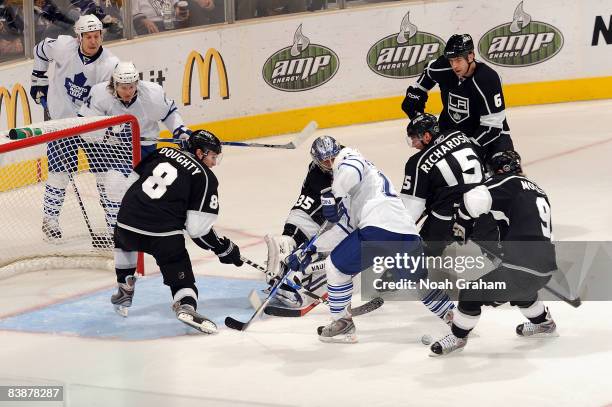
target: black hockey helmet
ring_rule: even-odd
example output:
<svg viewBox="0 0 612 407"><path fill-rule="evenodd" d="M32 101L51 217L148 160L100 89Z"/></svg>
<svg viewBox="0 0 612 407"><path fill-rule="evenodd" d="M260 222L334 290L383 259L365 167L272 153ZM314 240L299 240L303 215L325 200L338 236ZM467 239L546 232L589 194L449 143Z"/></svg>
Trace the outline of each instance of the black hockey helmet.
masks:
<svg viewBox="0 0 612 407"><path fill-rule="evenodd" d="M474 43L472 37L468 34L453 34L449 39L446 44L444 51L444 55L447 59L452 58L462 57L466 57L469 53L474 51Z"/></svg>
<svg viewBox="0 0 612 407"><path fill-rule="evenodd" d="M190 135L189 140L188 151L195 155L196 150L200 149L204 152L212 151L221 155L222 149L221 141L212 133L206 130L197 130Z"/></svg>
<svg viewBox="0 0 612 407"><path fill-rule="evenodd" d="M521 157L515 150L509 150L496 153L488 160L487 164L488 170L495 174L500 172L508 174L516 174L522 172L521 161Z"/></svg>
<svg viewBox="0 0 612 407"><path fill-rule="evenodd" d="M429 132L434 140L439 135L440 131L438 121L435 115L427 113L422 113L411 120L407 127L407 135L409 138L416 137L421 141L425 132Z"/></svg>

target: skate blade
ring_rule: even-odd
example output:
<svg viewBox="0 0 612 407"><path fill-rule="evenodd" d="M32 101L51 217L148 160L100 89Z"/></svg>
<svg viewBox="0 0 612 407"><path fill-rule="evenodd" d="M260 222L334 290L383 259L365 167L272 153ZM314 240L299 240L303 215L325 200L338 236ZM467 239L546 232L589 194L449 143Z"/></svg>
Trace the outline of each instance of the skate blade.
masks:
<svg viewBox="0 0 612 407"><path fill-rule="evenodd" d="M559 337L559 334L556 330L550 333L540 333L532 335L526 336L516 335L520 338L529 339L542 339Z"/></svg>
<svg viewBox="0 0 612 407"><path fill-rule="evenodd" d="M204 320L201 324L194 321L192 316L188 314L180 314L177 318L182 322L199 331L208 334L215 334L219 331L215 323L209 320Z"/></svg>
<svg viewBox="0 0 612 407"><path fill-rule="evenodd" d="M351 333L349 334L337 335L333 337L319 336L319 340L322 342L327 343L338 343L353 344L359 342L355 333Z"/></svg>
<svg viewBox="0 0 612 407"><path fill-rule="evenodd" d="M121 305L114 305L115 312L119 315L125 318L127 318L129 309L128 307Z"/></svg>
<svg viewBox="0 0 612 407"><path fill-rule="evenodd" d="M461 348L460 348L445 354L438 354L431 351L430 352L429 357L437 358L440 357L447 357L455 355L463 351L464 347L463 347Z"/></svg>

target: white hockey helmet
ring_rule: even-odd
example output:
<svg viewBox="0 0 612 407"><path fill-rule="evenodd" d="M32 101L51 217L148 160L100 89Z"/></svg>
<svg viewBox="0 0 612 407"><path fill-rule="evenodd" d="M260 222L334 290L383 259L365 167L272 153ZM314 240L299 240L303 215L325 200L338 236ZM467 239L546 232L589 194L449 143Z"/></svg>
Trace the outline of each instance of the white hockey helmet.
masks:
<svg viewBox="0 0 612 407"><path fill-rule="evenodd" d="M74 26L74 30L78 37L80 38L83 33L97 31L103 31L103 25L101 21L94 15L83 15L76 21Z"/></svg>
<svg viewBox="0 0 612 407"><path fill-rule="evenodd" d="M132 62L119 62L115 68L112 75L115 84L126 83L133 83L139 81L139 73L135 66Z"/></svg>

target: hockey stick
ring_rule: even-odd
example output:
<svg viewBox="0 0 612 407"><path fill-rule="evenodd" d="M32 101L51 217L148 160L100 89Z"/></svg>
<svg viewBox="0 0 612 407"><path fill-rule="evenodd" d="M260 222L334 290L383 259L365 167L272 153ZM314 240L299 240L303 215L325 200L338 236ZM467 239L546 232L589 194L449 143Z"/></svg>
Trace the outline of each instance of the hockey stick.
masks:
<svg viewBox="0 0 612 407"><path fill-rule="evenodd" d="M254 319L260 315L267 306L282 284L287 280L291 273L286 273L272 288L267 298L257 309L247 322L241 322L229 316L225 318L225 325L230 328L236 330L245 331ZM302 254L308 251L314 243L327 227L329 221L325 221L321 227L308 243L302 251Z"/></svg>
<svg viewBox="0 0 612 407"><path fill-rule="evenodd" d="M73 185L73 190L77 199L80 209L84 219L90 236L92 240L92 245L95 247L105 247L99 243L100 237L94 232L81 196L76 184L73 174L66 168L69 181ZM48 108L46 97L41 97L41 104L43 108L44 121L48 121L51 120L50 114ZM64 163L65 167L66 165L65 161Z"/></svg>
<svg viewBox="0 0 612 407"><path fill-rule="evenodd" d="M546 285L542 287L559 299L565 302L574 308L578 308L582 304L581 299L577 297L573 299L569 298L556 290ZM487 248L477 242L470 239L474 244L489 254L497 259L501 260L497 255Z"/></svg>
<svg viewBox="0 0 612 407"><path fill-rule="evenodd" d="M318 125L315 121L311 121L297 136L295 139L288 143L284 144L273 144L249 142L220 141L222 145L245 147L260 147L265 148L288 149L295 149L314 133L318 127ZM156 140L159 142L165 142L178 143L183 141L182 139L172 138L161 138Z"/></svg>
<svg viewBox="0 0 612 407"><path fill-rule="evenodd" d="M282 309L273 309L267 308L263 311L268 315L286 317L299 317L304 315L314 308L317 304L322 303L329 306L329 302L327 298L327 292L323 296L319 296L313 292L303 288L303 293L316 301L305 308L300 310ZM379 308L384 304L384 299L377 297L357 307L351 309L351 316L359 316L373 311ZM265 273L267 270L262 266L242 256L241 259L244 263L248 264L254 268Z"/></svg>

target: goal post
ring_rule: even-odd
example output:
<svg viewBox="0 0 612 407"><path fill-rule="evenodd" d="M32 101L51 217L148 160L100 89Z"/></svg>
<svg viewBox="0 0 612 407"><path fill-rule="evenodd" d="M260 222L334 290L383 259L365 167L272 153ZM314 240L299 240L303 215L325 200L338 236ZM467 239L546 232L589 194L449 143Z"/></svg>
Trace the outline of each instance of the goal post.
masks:
<svg viewBox="0 0 612 407"><path fill-rule="evenodd" d="M0 279L25 271L76 268L113 269L113 246L112 234L122 197L128 185L127 176L140 160L140 131L137 119L132 114L108 117L80 117L47 121L8 131L0 131ZM138 273L144 273L142 253L138 255Z"/></svg>

